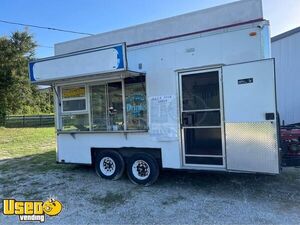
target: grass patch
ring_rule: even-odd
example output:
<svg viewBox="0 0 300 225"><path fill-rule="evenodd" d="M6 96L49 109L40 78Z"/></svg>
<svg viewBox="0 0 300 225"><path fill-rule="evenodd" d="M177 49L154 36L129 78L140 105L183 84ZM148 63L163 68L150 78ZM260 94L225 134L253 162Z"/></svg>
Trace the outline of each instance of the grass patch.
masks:
<svg viewBox="0 0 300 225"><path fill-rule="evenodd" d="M56 142L55 137L56 137L54 128L4 128L0 127L0 169L1 173L0 180L0 196L10 197L17 196L22 199L40 199L43 195L43 191L45 188L49 188L53 189L63 184L61 183L44 184L40 181L36 179L33 179L32 175L40 175L47 176L47 172L54 172L67 173L79 170L76 165L61 165L56 163L56 151L55 153Z"/></svg>
<svg viewBox="0 0 300 225"><path fill-rule="evenodd" d="M163 202L162 200L162 205L166 206L178 203L180 201L184 200L185 198L183 196L179 195L177 196L173 196L164 200Z"/></svg>
<svg viewBox="0 0 300 225"><path fill-rule="evenodd" d="M20 171L22 174L43 173L50 171L59 170L67 170L75 166L70 165L64 165L64 166L56 164L56 151L55 153L56 144L55 137L56 137L54 128L4 128L0 127L0 169L3 174L6 172L16 171L16 173Z"/></svg>
<svg viewBox="0 0 300 225"><path fill-rule="evenodd" d="M31 155L40 154L51 151L55 151L55 130L52 126L52 128L6 128L0 127L0 160L27 156Z"/></svg>
<svg viewBox="0 0 300 225"><path fill-rule="evenodd" d="M4 160L4 162L0 165L0 169L3 174L10 173L14 171L16 171L16 175L17 177L19 171L23 175L28 175L35 174L40 173L38 174L45 173L51 171L57 171L68 170L73 167L75 166L73 165L61 165L56 163L56 155L55 151L49 151L51 152L47 152L40 154L38 154L27 157L23 157L11 159Z"/></svg>
<svg viewBox="0 0 300 225"><path fill-rule="evenodd" d="M108 191L105 196L94 196L91 200L92 203L96 205L102 206L103 211L105 211L108 209L116 207L116 206L124 204L127 198L130 193L115 193Z"/></svg>
<svg viewBox="0 0 300 225"><path fill-rule="evenodd" d="M42 195L41 191L36 190L32 190L32 189L28 191L23 191L22 194L24 198L24 199L29 200L42 200L43 198L43 193Z"/></svg>

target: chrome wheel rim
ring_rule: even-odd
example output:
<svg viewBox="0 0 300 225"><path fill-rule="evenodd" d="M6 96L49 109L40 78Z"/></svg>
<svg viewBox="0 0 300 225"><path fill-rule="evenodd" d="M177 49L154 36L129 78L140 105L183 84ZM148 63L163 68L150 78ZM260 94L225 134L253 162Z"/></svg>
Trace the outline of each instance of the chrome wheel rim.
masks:
<svg viewBox="0 0 300 225"><path fill-rule="evenodd" d="M116 165L113 159L109 157L103 157L100 162L100 170L105 176L109 176L113 175L116 169Z"/></svg>
<svg viewBox="0 0 300 225"><path fill-rule="evenodd" d="M132 173L134 176L135 177L140 180L144 180L148 178L150 175L150 167L148 163L146 161L142 160L138 160L134 162L132 166Z"/></svg>

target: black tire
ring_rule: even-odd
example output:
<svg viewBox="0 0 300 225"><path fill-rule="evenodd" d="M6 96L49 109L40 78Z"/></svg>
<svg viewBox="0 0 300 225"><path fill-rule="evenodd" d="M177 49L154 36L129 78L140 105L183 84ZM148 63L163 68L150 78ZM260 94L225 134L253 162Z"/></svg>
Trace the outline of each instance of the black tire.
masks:
<svg viewBox="0 0 300 225"><path fill-rule="evenodd" d="M144 153L139 153L141 154L136 154L134 155L128 160L127 165L127 174L129 178L132 183L141 185L148 186L154 183L157 179L159 175L159 167L158 163L154 157L148 154ZM145 168L148 168L146 173ZM134 173L133 171L135 171L135 175Z"/></svg>
<svg viewBox="0 0 300 225"><path fill-rule="evenodd" d="M98 176L99 176L106 179L112 180L116 180L122 177L123 174L125 169L125 165L123 157L117 151L111 150L106 150L104 151L100 151L96 154L95 161L95 170ZM100 163L101 164L103 165L101 167ZM104 159L103 160L103 161L100 160Z"/></svg>

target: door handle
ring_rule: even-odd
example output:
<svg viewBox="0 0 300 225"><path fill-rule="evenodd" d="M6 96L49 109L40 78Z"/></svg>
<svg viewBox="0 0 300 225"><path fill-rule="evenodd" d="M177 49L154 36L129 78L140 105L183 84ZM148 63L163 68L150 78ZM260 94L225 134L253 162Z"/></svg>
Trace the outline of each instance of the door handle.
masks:
<svg viewBox="0 0 300 225"><path fill-rule="evenodd" d="M275 120L275 113L265 113L265 119L268 120Z"/></svg>

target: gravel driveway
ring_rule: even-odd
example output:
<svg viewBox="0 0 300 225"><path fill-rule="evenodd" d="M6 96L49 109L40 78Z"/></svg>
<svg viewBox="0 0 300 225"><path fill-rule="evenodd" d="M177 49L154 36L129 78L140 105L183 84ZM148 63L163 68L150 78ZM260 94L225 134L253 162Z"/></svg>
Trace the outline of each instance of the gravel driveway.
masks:
<svg viewBox="0 0 300 225"><path fill-rule="evenodd" d="M241 174L207 173L195 173L168 171L162 172L157 182L149 187L142 187L131 184L126 176L117 181L109 181L101 179L95 174L93 168L85 166L63 165L58 165L55 169L47 170L46 162L37 162L30 156L17 159L3 160L1 163L3 168L0 177L0 195L1 199L5 197L14 198L18 200L45 200L49 197L55 197L63 203L63 212L56 217L46 217L46 224L197 224L203 223L210 224L300 224L300 169L293 168L284 170L282 174L275 176ZM0 223L7 224L15 224L19 219L15 216L6 216L0 215Z"/></svg>

